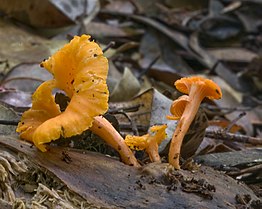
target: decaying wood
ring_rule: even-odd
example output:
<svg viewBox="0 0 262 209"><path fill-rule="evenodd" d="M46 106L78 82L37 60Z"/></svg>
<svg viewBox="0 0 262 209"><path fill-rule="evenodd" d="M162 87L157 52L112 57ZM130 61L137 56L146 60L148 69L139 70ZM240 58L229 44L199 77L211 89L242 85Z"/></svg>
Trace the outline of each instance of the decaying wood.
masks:
<svg viewBox="0 0 262 209"><path fill-rule="evenodd" d="M6 136L0 137L0 153L7 152L16 159L22 156L28 160L27 166L27 170L34 168L53 181L61 183L58 190L50 188L47 182L35 181L38 193L43 193L47 196L46 201L52 199L61 199L60 204L67 205L66 199L60 198L60 190L65 189L74 194L79 196L93 207L118 208L222 208L235 208L237 204L235 197L238 195L248 195L252 198L248 204L259 200L250 189L222 173L205 166L194 172L186 170L175 171L171 169L168 164L149 164L139 169L125 165L114 158L104 156L100 154L92 152L87 152L83 153L75 150L59 147L50 147L49 151L45 153L40 152L30 145L14 137ZM17 171L16 175L11 174L18 185L19 185L18 177L25 175L21 170L21 174ZM28 189L21 194L26 200ZM22 188L11 186L17 196L16 188ZM29 190L34 195L35 190ZM40 203L45 205L45 199Z"/></svg>

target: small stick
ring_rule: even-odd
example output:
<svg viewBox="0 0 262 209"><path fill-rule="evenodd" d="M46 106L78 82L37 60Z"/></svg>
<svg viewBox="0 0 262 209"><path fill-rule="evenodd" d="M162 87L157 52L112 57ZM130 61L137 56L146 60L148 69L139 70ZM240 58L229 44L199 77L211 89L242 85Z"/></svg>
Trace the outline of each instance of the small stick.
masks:
<svg viewBox="0 0 262 209"><path fill-rule="evenodd" d="M129 131L129 130L133 131L132 129L132 125L130 124L126 124L120 123L119 126L120 130L125 130ZM148 126L142 125L136 125L137 128L139 132L143 132L144 133L148 131Z"/></svg>
<svg viewBox="0 0 262 209"><path fill-rule="evenodd" d="M208 104L202 104L202 106L207 108L211 110L216 110L214 111L219 110L219 111L221 110L225 110L229 111L228 113L234 112L237 111L249 111L253 109L254 108L248 107L232 107L234 108L230 107L220 107Z"/></svg>
<svg viewBox="0 0 262 209"><path fill-rule="evenodd" d="M230 140L233 141L244 143L248 143L254 145L262 145L262 138L258 138L244 135L238 134L229 133L224 131L225 130L220 130L212 131L207 129L205 135L207 137L213 138L216 139L220 139L226 141Z"/></svg>
<svg viewBox="0 0 262 209"><path fill-rule="evenodd" d="M239 171L233 171L227 172L228 175L233 176L237 176L247 173L256 173L254 172L262 170L262 164L258 164L260 165L257 165L243 169Z"/></svg>
<svg viewBox="0 0 262 209"><path fill-rule="evenodd" d="M139 104L136 105L127 107L116 108L112 107L109 108L108 113L114 114L114 113L119 111L130 112L134 112L138 111L141 105Z"/></svg>
<svg viewBox="0 0 262 209"><path fill-rule="evenodd" d="M108 49L109 49L113 47L114 45L115 47L115 42L114 41L110 41L108 45L102 50L104 54Z"/></svg>
<svg viewBox="0 0 262 209"><path fill-rule="evenodd" d="M14 120L15 121L9 120L0 120L0 125L10 125L17 126L19 122L20 121L16 121Z"/></svg>
<svg viewBox="0 0 262 209"><path fill-rule="evenodd" d="M1 84L1 86L3 86L7 83L11 81L20 80L29 80L41 82L44 82L44 80L36 78L24 77L15 77L17 78L12 78L4 80Z"/></svg>
<svg viewBox="0 0 262 209"><path fill-rule="evenodd" d="M140 78L148 72L148 70L150 70L153 65L159 60L160 56L160 54L158 54L151 62L148 66L144 69L143 70L138 76L138 79L142 79Z"/></svg>
<svg viewBox="0 0 262 209"><path fill-rule="evenodd" d="M128 120L130 123L132 131L134 134L135 135L139 135L139 133L137 127L135 123L132 119L126 112L122 111L118 111L113 114L121 114L125 116Z"/></svg>
<svg viewBox="0 0 262 209"><path fill-rule="evenodd" d="M237 117L233 120L231 122L225 130L225 132L229 132L233 126L234 126L236 122L244 116L246 115L246 112L243 112L239 114L238 117Z"/></svg>

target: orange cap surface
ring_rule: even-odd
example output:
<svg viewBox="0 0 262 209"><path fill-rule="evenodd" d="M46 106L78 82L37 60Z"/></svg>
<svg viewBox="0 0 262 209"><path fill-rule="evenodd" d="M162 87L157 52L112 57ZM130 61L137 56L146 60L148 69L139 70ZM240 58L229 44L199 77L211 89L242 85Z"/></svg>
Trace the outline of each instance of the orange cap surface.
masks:
<svg viewBox="0 0 262 209"><path fill-rule="evenodd" d="M21 138L32 141L42 151L46 151L44 144L62 137L70 137L74 135L80 134L91 126L94 117L105 113L108 108L108 97L109 95L106 81L108 70L108 63L107 58L103 56L103 53L99 45L94 42L89 40L91 36L83 35L80 37L76 36L66 45L47 60L40 64L53 74L54 78L52 81L46 81L49 83L48 88L46 82L41 85L34 94L32 102L32 108L25 112L22 116L21 120L16 131L21 132ZM64 112L59 112L59 108L55 103L52 94L52 88L58 88L64 91L71 100ZM46 112L46 118L43 113L40 117L38 111ZM45 106L46 99L50 104ZM48 91L44 94L40 92Z"/></svg>
<svg viewBox="0 0 262 209"><path fill-rule="evenodd" d="M210 99L219 99L222 97L222 93L220 87L214 82L212 80L197 76L192 76L194 77L188 77L182 78L176 81L175 84L176 88L181 92L187 94L189 94L190 90L191 89L193 85L199 87L199 91L202 91L205 97L209 98Z"/></svg>
<svg viewBox="0 0 262 209"><path fill-rule="evenodd" d="M166 137L167 136L165 131L167 127L167 125L154 125L156 126L153 126L149 129L149 133L145 135L141 136L137 136L127 135L125 139L125 143L133 150L142 150L146 149L149 145L151 140L155 140L155 142L159 145Z"/></svg>

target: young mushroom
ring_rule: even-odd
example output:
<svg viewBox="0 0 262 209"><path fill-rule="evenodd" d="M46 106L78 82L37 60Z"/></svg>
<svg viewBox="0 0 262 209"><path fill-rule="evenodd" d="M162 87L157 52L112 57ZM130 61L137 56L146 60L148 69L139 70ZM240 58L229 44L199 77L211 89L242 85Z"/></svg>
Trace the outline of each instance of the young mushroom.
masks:
<svg viewBox="0 0 262 209"><path fill-rule="evenodd" d="M168 160L169 158L169 163L177 169L180 169L179 160L180 155L180 151L183 139L196 115L196 114L203 99L206 97L210 99L219 99L223 96L220 87L216 83L211 80L196 76L193 77L183 78L176 81L175 85L178 90L183 93L188 94L180 97L174 101L170 109L173 116L167 116L168 119L180 119L178 123L170 144L169 153Z"/></svg>
<svg viewBox="0 0 262 209"><path fill-rule="evenodd" d="M151 127L148 134L141 136L137 136L127 135L125 139L125 143L133 150L145 150L149 157L152 163L153 162L161 162L161 161L158 150L159 145L166 137L167 136L165 131L167 127L167 125L156 125Z"/></svg>
<svg viewBox="0 0 262 209"><path fill-rule="evenodd" d="M45 68L52 74L54 78L41 84L34 93L32 99L32 108L23 113L20 123L18 124L17 131L21 133L20 137L26 140L33 142L37 148L44 152L46 148L45 144L63 137L69 137L80 134L85 130L90 129L96 134L103 138L108 144L118 151L123 162L129 165L140 166L134 155L120 135L106 119L101 116L108 110L108 98L109 94L106 81L108 70L108 62L101 49L98 44L90 40L91 37L87 35L80 36L76 36L67 44L53 55L47 60L42 62L41 66ZM55 87L65 92L70 99L70 101L64 112L60 111L59 107L55 102L52 91Z"/></svg>

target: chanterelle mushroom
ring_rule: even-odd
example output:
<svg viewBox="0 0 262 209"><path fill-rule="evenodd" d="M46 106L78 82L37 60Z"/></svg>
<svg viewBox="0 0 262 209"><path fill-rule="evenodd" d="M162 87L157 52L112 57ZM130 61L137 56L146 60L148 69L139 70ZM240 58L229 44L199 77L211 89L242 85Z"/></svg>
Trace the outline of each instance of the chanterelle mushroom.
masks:
<svg viewBox="0 0 262 209"><path fill-rule="evenodd" d="M193 77L183 78L175 82L175 85L178 90L183 93L188 94L188 96L182 96L176 101L174 101L171 107L171 112L175 116L167 116L168 119L180 119L178 123L170 144L169 155L169 163L177 169L180 169L179 160L180 155L180 151L183 139L189 128L196 114L203 99L206 97L210 99L219 99L222 97L222 93L220 87L215 83L211 80L196 76Z"/></svg>
<svg viewBox="0 0 262 209"><path fill-rule="evenodd" d="M137 136L127 135L125 139L125 143L133 150L145 150L149 157L152 162L161 162L161 160L158 151L159 144L163 141L166 137L167 136L165 131L167 127L167 125L156 125L151 127L148 134L141 136Z"/></svg>
<svg viewBox="0 0 262 209"><path fill-rule="evenodd" d="M43 83L38 88L33 95L32 104L32 108L25 112L22 116L20 123L18 124L17 131L21 133L21 138L31 141L42 151L47 151L44 144L60 138L61 136L68 137L79 134L90 128L96 134L100 136L110 145L118 151L123 162L130 165L139 166L138 162L129 148L124 142L124 140L108 121L100 115L104 114L108 108L108 97L109 95L106 81L108 70L108 62L101 49L98 44L90 40L91 37L87 35L76 36L66 45L47 60L42 62L41 66L45 68L53 75L54 79ZM64 112L60 112L59 106L55 102L52 92L54 88L62 89L71 100Z"/></svg>

